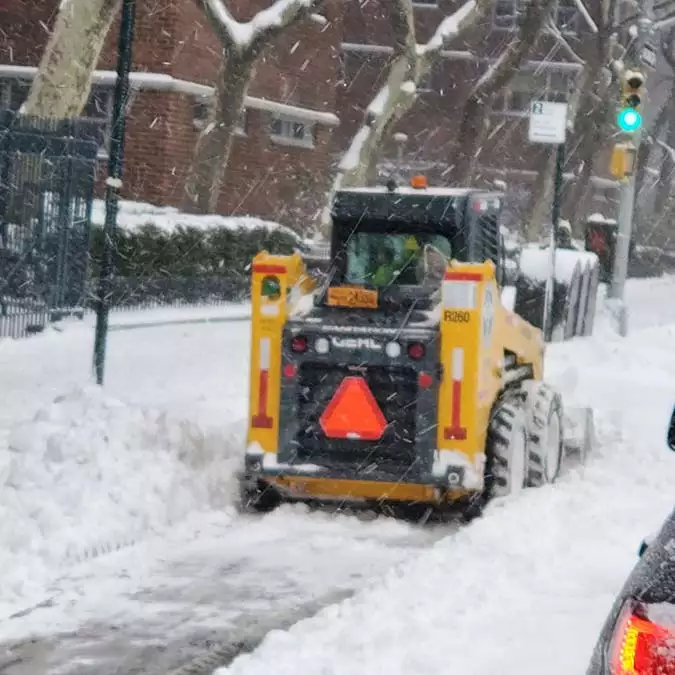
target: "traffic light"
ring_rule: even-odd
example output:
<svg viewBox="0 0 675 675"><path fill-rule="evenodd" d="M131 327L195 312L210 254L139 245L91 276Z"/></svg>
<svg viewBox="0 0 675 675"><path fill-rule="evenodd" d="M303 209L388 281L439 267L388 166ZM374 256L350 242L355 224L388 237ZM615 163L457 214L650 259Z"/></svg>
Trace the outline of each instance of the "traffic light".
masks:
<svg viewBox="0 0 675 675"><path fill-rule="evenodd" d="M620 129L625 132L630 133L637 131L642 127L642 116L640 111L643 101L644 94L643 90L645 78L641 72L633 70L627 70L622 77L621 86L621 106L617 118L617 122Z"/></svg>

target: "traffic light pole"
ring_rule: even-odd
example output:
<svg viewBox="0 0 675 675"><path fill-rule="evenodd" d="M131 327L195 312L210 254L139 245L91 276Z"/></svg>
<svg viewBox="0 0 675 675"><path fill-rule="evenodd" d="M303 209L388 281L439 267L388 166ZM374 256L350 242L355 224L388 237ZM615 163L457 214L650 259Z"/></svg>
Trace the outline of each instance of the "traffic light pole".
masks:
<svg viewBox="0 0 675 675"><path fill-rule="evenodd" d="M616 305L616 317L618 325L618 332L622 337L626 337L628 332L628 308L624 297L633 225L635 198L635 170L634 166L630 176L623 179L620 192L620 196L617 239L612 281L607 295ZM638 31L632 48L628 50L627 59L627 67L640 69L642 52L652 32L654 13L654 0L642 0L642 13L637 23ZM632 134L631 140L636 148L636 154L639 149L643 133L642 127Z"/></svg>

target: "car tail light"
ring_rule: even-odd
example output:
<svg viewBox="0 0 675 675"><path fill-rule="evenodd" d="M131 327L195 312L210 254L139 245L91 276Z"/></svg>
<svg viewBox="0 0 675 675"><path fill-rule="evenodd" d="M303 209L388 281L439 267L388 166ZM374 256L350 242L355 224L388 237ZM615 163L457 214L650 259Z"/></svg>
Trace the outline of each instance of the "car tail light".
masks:
<svg viewBox="0 0 675 675"><path fill-rule="evenodd" d="M423 358L425 354L425 348L423 344L415 342L416 343L410 343L407 348L407 352L409 357L414 360L419 360Z"/></svg>
<svg viewBox="0 0 675 675"><path fill-rule="evenodd" d="M617 622L610 647L610 675L675 675L675 624L672 605L647 605L630 599L624 606ZM659 615L659 607L668 607L671 616Z"/></svg>
<svg viewBox="0 0 675 675"><path fill-rule="evenodd" d="M291 343L291 351L298 353L303 353L307 351L308 345L308 341L306 337L301 335L299 335L292 338Z"/></svg>

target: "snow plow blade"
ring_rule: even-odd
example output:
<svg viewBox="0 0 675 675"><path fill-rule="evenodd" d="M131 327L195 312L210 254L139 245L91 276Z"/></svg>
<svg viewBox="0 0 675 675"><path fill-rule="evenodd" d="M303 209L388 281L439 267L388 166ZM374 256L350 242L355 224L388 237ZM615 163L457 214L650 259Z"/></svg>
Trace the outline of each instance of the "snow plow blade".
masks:
<svg viewBox="0 0 675 675"><path fill-rule="evenodd" d="M577 456L583 463L592 451L595 444L595 434L593 410L587 407L567 408L564 413L563 436L563 442L566 455Z"/></svg>

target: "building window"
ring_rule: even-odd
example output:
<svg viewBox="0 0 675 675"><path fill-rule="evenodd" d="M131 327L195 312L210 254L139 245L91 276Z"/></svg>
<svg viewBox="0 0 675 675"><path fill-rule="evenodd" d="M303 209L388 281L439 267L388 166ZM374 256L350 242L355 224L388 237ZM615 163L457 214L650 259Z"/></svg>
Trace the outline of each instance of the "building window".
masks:
<svg viewBox="0 0 675 675"><path fill-rule="evenodd" d="M575 0L558 0L556 8L556 25L561 32L569 34L576 34L578 29L579 12Z"/></svg>
<svg viewBox="0 0 675 675"><path fill-rule="evenodd" d="M520 72L516 74L506 89L495 98L492 105L492 113L516 116L524 116L529 114L530 105L532 101L568 102L576 81L576 73L563 72L552 70L537 72Z"/></svg>
<svg viewBox="0 0 675 675"><path fill-rule="evenodd" d="M306 147L313 147L314 143L314 124L305 121L301 121L280 117L273 117L270 128L270 132L272 140L283 144L296 145Z"/></svg>
<svg viewBox="0 0 675 675"><path fill-rule="evenodd" d="M0 109L7 109L17 112L28 96L31 84L30 81L18 79L2 79L0 82Z"/></svg>
<svg viewBox="0 0 675 675"><path fill-rule="evenodd" d="M512 31L518 29L519 17L520 12L524 10L522 6L522 0L496 0L493 15L493 26L495 29ZM577 24L579 16L576 0L557 0L553 10L557 27L564 33L575 34L578 28Z"/></svg>
<svg viewBox="0 0 675 675"><path fill-rule="evenodd" d="M518 18L519 0L496 0L493 15L493 28L501 30L515 30L518 24Z"/></svg>
<svg viewBox="0 0 675 675"><path fill-rule="evenodd" d="M210 97L198 97L194 103L193 124L196 129L201 130L205 128L209 118ZM241 112L240 121L235 128L234 134L238 136L246 136L247 132L248 118L247 111L244 107Z"/></svg>

